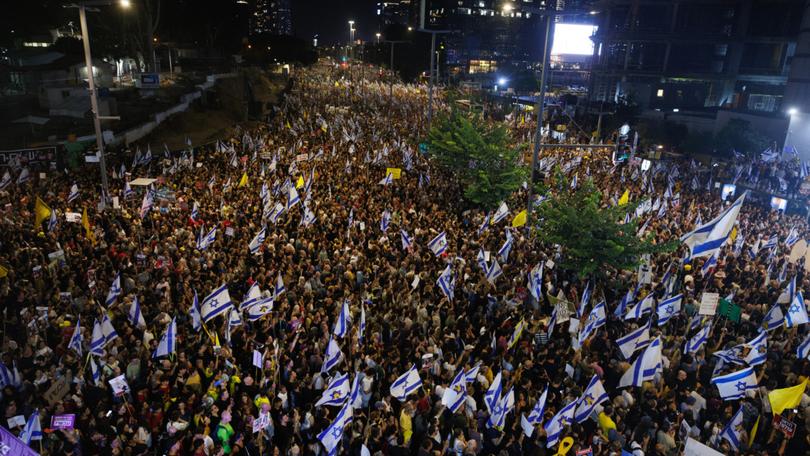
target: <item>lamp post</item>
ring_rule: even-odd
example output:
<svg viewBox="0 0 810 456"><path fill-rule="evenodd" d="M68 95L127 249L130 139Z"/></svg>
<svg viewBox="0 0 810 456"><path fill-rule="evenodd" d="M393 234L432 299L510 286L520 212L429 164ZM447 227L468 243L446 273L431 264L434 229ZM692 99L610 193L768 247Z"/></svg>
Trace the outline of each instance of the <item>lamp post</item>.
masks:
<svg viewBox="0 0 810 456"><path fill-rule="evenodd" d="M376 40L376 44L379 44L381 35L381 33L377 33L375 34Z"/></svg>
<svg viewBox="0 0 810 456"><path fill-rule="evenodd" d="M349 20L348 22L349 26L350 42L349 41L350 51L350 58L353 59L354 57L353 49L354 43L354 35L355 31L354 24L354 20Z"/></svg>
<svg viewBox="0 0 810 456"><path fill-rule="evenodd" d="M91 53L89 41L89 34L86 17L87 7L111 5L117 3L113 0L93 0L71 5L68 7L77 7L79 10L83 46L88 82L88 89L90 93L91 107L93 118L99 160L103 197L107 198L109 194L109 189L106 168L106 164L104 152L104 144L100 122L103 119L121 119L118 117L104 117L100 116L98 101L97 90L95 86ZM118 3L122 8L128 8L131 4L129 0L119 0Z"/></svg>
<svg viewBox="0 0 810 456"><path fill-rule="evenodd" d="M790 107L787 112L788 116L788 126L785 139L782 150L783 154L785 152L788 146L788 142L789 142L792 131L793 123L794 118L798 115L798 109L794 107Z"/></svg>

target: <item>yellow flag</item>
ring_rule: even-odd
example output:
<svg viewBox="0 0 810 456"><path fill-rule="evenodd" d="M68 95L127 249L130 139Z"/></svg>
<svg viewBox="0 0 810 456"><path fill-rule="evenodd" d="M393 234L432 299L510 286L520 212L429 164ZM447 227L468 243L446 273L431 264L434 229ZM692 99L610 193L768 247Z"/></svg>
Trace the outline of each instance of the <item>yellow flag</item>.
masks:
<svg viewBox="0 0 810 456"><path fill-rule="evenodd" d="M34 213L35 211L35 228L41 228L41 222L51 216L51 208L38 197L36 199Z"/></svg>
<svg viewBox="0 0 810 456"><path fill-rule="evenodd" d="M288 120L286 123L286 128L292 130L292 128Z"/></svg>
<svg viewBox="0 0 810 456"><path fill-rule="evenodd" d="M243 187L247 185L248 185L248 177L245 171L242 176L238 185L238 187Z"/></svg>
<svg viewBox="0 0 810 456"><path fill-rule="evenodd" d="M8 273L8 269L1 265L0 266L0 278L4 278L7 277Z"/></svg>
<svg viewBox="0 0 810 456"><path fill-rule="evenodd" d="M754 440L758 429L758 425L760 420L761 415L759 416L758 416L754 426L753 427L750 434L748 442L748 445L750 448Z"/></svg>
<svg viewBox="0 0 810 456"><path fill-rule="evenodd" d="M734 226L730 234L730 243L733 243L735 240L737 236L737 228L738 227Z"/></svg>
<svg viewBox="0 0 810 456"><path fill-rule="evenodd" d="M85 230L86 236L95 245L95 237L90 224L86 206L83 211L81 224Z"/></svg>
<svg viewBox="0 0 810 456"><path fill-rule="evenodd" d="M396 180L401 178L401 169L399 168L386 168L386 177L389 173L390 174L392 175L392 179Z"/></svg>
<svg viewBox="0 0 810 456"><path fill-rule="evenodd" d="M303 176L299 176L299 177L296 183L296 188L302 188L305 184L305 182Z"/></svg>
<svg viewBox="0 0 810 456"><path fill-rule="evenodd" d="M514 228L520 227L526 224L527 222L527 212L528 211L524 210L520 212L513 218L511 226Z"/></svg>
<svg viewBox="0 0 810 456"><path fill-rule="evenodd" d="M629 190L630 189L626 190L625 191L618 201L618 205L621 206L628 204L629 200Z"/></svg>
<svg viewBox="0 0 810 456"><path fill-rule="evenodd" d="M807 385L809 379L805 379L803 382L792 387L777 389L769 393L768 397L774 414L781 414L785 408L795 408L800 402Z"/></svg>

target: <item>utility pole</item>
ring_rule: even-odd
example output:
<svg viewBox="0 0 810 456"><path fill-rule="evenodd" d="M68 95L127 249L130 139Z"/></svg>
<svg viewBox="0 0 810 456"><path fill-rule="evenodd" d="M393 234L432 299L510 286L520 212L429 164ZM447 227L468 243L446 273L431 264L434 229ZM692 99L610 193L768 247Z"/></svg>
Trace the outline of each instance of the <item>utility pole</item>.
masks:
<svg viewBox="0 0 810 456"><path fill-rule="evenodd" d="M425 0L421 0L420 7L420 27L419 31L431 34L430 68L429 78L428 99L427 131L429 131L431 126L433 111L433 92L434 78L435 56L435 48L436 34L441 34L450 33L450 30L433 30L425 29Z"/></svg>
<svg viewBox="0 0 810 456"><path fill-rule="evenodd" d="M394 50L395 44L402 43L407 43L410 41L402 40L385 40L382 42L390 44L390 60L389 69L391 72L391 78L389 82L389 97L392 103L393 101L393 95L392 95L394 76L395 78L394 67Z"/></svg>

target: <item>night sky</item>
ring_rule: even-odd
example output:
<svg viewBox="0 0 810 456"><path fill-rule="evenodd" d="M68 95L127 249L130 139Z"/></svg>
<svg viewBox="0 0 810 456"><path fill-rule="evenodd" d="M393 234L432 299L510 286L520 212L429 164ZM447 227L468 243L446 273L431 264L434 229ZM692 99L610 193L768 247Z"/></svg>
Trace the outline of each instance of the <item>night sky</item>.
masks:
<svg viewBox="0 0 810 456"><path fill-rule="evenodd" d="M319 45L326 45L346 42L349 38L349 29L348 20L355 20L356 38L367 40L372 40L377 29L376 0L291 0L294 34L299 37L310 41L315 34L319 34Z"/></svg>

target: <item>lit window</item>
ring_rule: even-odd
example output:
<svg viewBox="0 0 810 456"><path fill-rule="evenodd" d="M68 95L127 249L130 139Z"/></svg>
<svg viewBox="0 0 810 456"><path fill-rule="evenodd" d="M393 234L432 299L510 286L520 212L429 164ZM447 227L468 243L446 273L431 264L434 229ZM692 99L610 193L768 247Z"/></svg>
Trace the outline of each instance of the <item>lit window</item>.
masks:
<svg viewBox="0 0 810 456"><path fill-rule="evenodd" d="M659 98L664 96L664 90L662 89L658 89L657 92L657 97L659 97Z"/></svg>

